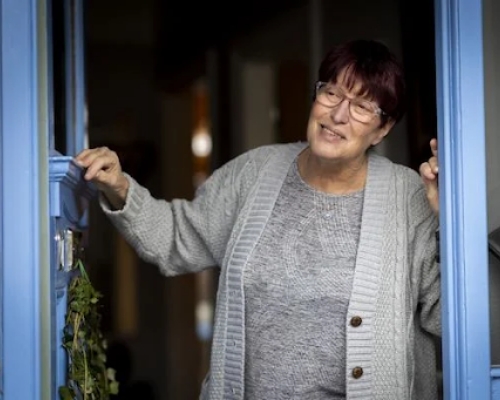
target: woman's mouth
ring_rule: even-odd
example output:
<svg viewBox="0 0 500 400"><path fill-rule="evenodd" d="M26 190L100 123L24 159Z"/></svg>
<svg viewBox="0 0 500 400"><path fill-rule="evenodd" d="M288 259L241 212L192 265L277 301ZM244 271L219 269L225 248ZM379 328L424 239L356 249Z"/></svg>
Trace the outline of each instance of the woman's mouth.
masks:
<svg viewBox="0 0 500 400"><path fill-rule="evenodd" d="M321 131L324 137L329 140L341 140L346 138L338 132L333 130L322 124L320 124L321 128Z"/></svg>

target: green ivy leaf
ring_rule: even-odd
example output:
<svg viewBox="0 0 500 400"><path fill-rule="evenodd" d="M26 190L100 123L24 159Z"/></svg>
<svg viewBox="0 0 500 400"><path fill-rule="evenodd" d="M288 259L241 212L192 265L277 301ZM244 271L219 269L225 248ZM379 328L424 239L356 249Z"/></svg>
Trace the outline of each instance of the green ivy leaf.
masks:
<svg viewBox="0 0 500 400"><path fill-rule="evenodd" d="M61 387L59 388L59 392L61 399L62 400L73 400L73 394L71 390L67 387Z"/></svg>
<svg viewBox="0 0 500 400"><path fill-rule="evenodd" d="M82 397L84 390L90 400L109 400L109 395L118 393L119 384L116 380L116 375L113 369L106 369L106 352L107 344L100 329L101 315L97 304L102 295L92 285L81 260L77 260L76 264L80 274L73 277L68 287L68 309L65 321L64 334L62 345L66 351L69 359L66 386L60 387L59 392L61 400L71 400Z"/></svg>
<svg viewBox="0 0 500 400"><path fill-rule="evenodd" d="M119 392L119 383L117 382L111 382L110 385L110 394L117 395ZM64 400L66 400L65 398Z"/></svg>

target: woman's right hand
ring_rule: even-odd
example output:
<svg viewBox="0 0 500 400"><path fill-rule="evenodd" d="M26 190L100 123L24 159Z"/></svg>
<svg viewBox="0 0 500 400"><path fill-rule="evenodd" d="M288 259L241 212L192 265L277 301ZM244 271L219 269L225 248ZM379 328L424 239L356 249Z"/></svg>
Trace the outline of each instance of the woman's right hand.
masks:
<svg viewBox="0 0 500 400"><path fill-rule="evenodd" d="M427 198L431 207L437 216L439 216L439 199L438 176L439 171L438 158L437 139L433 138L430 142L430 147L432 155L427 162L421 163L419 170L426 189Z"/></svg>
<svg viewBox="0 0 500 400"><path fill-rule="evenodd" d="M75 162L82 167L86 169L84 177L87 181L93 182L97 187L106 197L111 204L116 209L122 209L125 203L129 187L129 182L124 174L117 154L113 151L106 147L101 147L97 148L89 149L84 150L75 157Z"/></svg>

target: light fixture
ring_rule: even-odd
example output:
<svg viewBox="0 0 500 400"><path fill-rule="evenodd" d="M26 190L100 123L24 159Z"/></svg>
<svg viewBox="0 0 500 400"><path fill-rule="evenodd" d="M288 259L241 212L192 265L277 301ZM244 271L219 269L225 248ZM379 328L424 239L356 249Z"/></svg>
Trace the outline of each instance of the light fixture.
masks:
<svg viewBox="0 0 500 400"><path fill-rule="evenodd" d="M203 158L209 156L212 150L212 139L207 129L205 128L198 128L195 132L192 138L192 151L195 156Z"/></svg>

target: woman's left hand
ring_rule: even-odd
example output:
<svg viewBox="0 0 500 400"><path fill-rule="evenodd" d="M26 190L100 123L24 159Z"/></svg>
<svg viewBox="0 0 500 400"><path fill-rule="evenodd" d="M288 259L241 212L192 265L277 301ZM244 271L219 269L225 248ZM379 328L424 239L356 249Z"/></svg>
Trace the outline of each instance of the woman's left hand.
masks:
<svg viewBox="0 0 500 400"><path fill-rule="evenodd" d="M430 146L432 153L432 155L428 161L421 164L420 167L420 174L424 183L426 190L428 200L431 207L436 214L439 215L439 202L438 179L438 162L437 139L432 139L430 142Z"/></svg>

